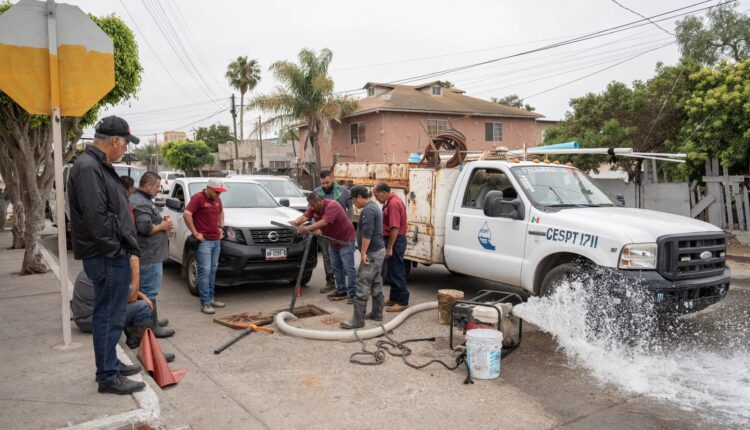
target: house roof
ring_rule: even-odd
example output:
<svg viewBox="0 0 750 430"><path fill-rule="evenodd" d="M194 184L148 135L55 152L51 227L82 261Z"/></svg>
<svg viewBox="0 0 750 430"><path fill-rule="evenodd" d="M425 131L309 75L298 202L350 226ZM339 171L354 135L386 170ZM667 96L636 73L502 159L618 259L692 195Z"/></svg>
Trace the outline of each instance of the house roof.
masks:
<svg viewBox="0 0 750 430"><path fill-rule="evenodd" d="M463 90L452 88L443 88L443 94L438 96L422 92L421 89L435 85L443 85L438 81L413 86L393 84L368 82L363 88L382 88L387 91L382 94L371 96L358 100L358 109L347 117L362 115L368 113L382 111L411 112L419 112L481 116L515 117L524 118L543 118L541 114L507 106L465 95Z"/></svg>

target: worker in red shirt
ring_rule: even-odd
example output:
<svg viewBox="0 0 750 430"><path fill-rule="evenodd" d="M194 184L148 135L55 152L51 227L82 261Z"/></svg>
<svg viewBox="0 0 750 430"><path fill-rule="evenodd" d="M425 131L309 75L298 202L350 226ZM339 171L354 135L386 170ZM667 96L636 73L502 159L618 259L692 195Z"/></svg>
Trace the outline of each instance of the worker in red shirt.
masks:
<svg viewBox="0 0 750 430"><path fill-rule="evenodd" d="M227 191L222 180L217 178L213 178L208 181L206 188L192 196L183 214L185 223L191 232L194 238L200 242L198 248L196 257L198 266L197 283L201 304L201 312L208 314L215 314L215 308L224 308L225 304L214 299L215 289L215 280L221 246L220 242L224 235L224 218L223 205L219 195Z"/></svg>
<svg viewBox="0 0 750 430"><path fill-rule="evenodd" d="M327 295L328 299L334 301L348 299L348 304L353 304L356 292L356 274L354 261L355 241L355 229L343 207L337 201L325 199L318 193L312 193L307 197L308 207L306 212L291 223L298 226L298 231L302 233L319 230L322 235L348 243L346 246L330 242L329 247L331 264L333 267L336 284L336 291ZM312 219L314 224L306 226L301 225Z"/></svg>
<svg viewBox="0 0 750 430"><path fill-rule="evenodd" d="M407 244L406 238L407 226L406 208L403 201L393 192L388 184L381 182L374 187L374 194L376 198L383 206L383 214L384 238L386 242L386 264L391 287L389 297L385 304L387 312L400 312L409 307L409 293L406 281L406 270L404 256Z"/></svg>

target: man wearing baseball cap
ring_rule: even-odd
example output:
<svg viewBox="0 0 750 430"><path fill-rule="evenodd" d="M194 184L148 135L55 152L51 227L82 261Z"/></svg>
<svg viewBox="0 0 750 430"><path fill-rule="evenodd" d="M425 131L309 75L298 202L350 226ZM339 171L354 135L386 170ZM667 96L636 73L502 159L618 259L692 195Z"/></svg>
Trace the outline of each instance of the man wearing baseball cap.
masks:
<svg viewBox="0 0 750 430"><path fill-rule="evenodd" d="M214 299L215 285L215 280L220 252L220 242L224 235L224 219L223 206L220 198L220 194L227 191L221 179L213 178L208 181L206 188L192 196L183 214L185 223L190 230L195 240L199 241L197 253L197 260L198 266L197 281L201 305L201 311L206 314L215 314L214 308L224 308L225 304Z"/></svg>
<svg viewBox="0 0 750 430"><path fill-rule="evenodd" d="M96 367L96 379L99 393L129 394L143 389L146 384L123 377L141 371L140 365L124 365L117 359L116 346L123 332L131 277L131 259L138 260L140 253L135 226L120 178L111 164L123 157L129 143L138 143L139 139L131 134L127 122L122 118L111 116L102 119L96 124L94 140L77 159L70 172L67 189L70 211L71 233L74 257L83 261L83 269L94 285L94 304L92 318L93 343Z"/></svg>

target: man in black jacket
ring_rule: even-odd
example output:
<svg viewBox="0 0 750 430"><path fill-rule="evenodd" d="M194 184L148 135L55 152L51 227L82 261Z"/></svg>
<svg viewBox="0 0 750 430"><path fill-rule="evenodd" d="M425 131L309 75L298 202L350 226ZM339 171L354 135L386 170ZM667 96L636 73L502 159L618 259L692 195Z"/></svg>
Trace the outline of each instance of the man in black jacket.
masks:
<svg viewBox="0 0 750 430"><path fill-rule="evenodd" d="M69 200L71 228L74 257L83 261L83 268L95 287L95 293L92 323L98 390L103 393L129 394L144 389L146 385L123 377L141 371L138 365L127 366L119 361L116 354L116 346L123 331L131 274L131 258L138 259L140 255L133 215L129 207L121 181L112 164L123 157L129 143L137 144L140 139L131 135L127 121L115 116L110 116L99 121L95 128L95 139L77 159L70 172L67 191Z"/></svg>

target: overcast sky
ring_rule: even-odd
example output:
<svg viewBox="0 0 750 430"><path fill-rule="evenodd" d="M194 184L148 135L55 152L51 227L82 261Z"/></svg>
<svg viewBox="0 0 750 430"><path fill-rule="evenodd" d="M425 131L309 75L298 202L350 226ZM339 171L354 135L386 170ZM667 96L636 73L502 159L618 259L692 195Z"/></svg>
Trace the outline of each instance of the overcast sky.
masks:
<svg viewBox="0 0 750 430"><path fill-rule="evenodd" d="M263 78L253 93L264 93L277 85L267 67L277 60L295 60L300 48L329 49L335 53L330 71L338 92L360 88L368 81L390 82L522 52L642 19L610 0L464 1L261 1L219 0L70 0L85 11L98 15L117 14L132 28L137 40L144 69L142 86L136 100L110 109L105 113L121 115L129 121L133 132L144 138L169 130L192 131L195 127L217 123L232 125L228 99L232 92L224 77L227 64L241 54L260 61ZM417 82L448 79L470 96L488 99L516 93L549 119L563 119L571 98L603 90L611 80L627 82L650 78L658 61L673 65L680 56L674 38L650 23L633 29L529 55L525 55ZM699 0L617 0L621 4L647 17L694 4ZM246 113L246 138L260 112ZM667 30L673 31L676 18L658 23ZM677 13L684 13L718 3L714 0ZM739 10L747 11L750 0L739 3Z"/></svg>

